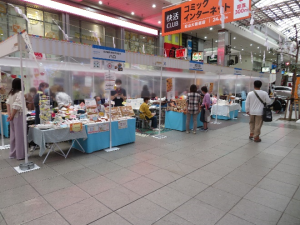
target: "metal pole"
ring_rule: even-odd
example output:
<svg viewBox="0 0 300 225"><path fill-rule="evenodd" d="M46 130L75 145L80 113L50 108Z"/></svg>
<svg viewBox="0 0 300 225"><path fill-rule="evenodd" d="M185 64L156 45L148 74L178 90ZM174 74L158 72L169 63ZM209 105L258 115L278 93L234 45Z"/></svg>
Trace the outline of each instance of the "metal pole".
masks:
<svg viewBox="0 0 300 225"><path fill-rule="evenodd" d="M162 77L163 65L164 61L162 61L161 68L160 84L160 101L159 116L159 133L158 135L162 134L161 133L161 109L162 95Z"/></svg>
<svg viewBox="0 0 300 225"><path fill-rule="evenodd" d="M24 83L23 66L23 62L22 55L23 51L22 50L22 46L21 35L19 35L19 39L20 55L20 66L21 84L21 88L22 94L21 92L22 103L22 107L23 111L22 115L23 119L23 131L24 139L25 157L25 164L28 164L28 156L27 151L28 153L27 138L27 131L26 114L25 116L26 109L24 93Z"/></svg>
<svg viewBox="0 0 300 225"><path fill-rule="evenodd" d="M220 124L220 121L219 123L217 117L218 115L218 107L219 103L218 105L219 101L219 93L220 79L220 75L219 73L218 84L217 99L217 108L215 118L215 122L212 123L215 124Z"/></svg>
<svg viewBox="0 0 300 225"><path fill-rule="evenodd" d="M195 71L195 79L194 82L196 86L196 69Z"/></svg>
<svg viewBox="0 0 300 225"><path fill-rule="evenodd" d="M109 124L110 128L110 149L112 149L112 136L111 129L112 131L111 121L112 123L111 118L111 91L109 91L109 120L110 126ZM110 76L110 69L109 71L109 78Z"/></svg>
<svg viewBox="0 0 300 225"><path fill-rule="evenodd" d="M236 75L235 84L235 100L233 101L236 101L236 87L237 79L238 75Z"/></svg>

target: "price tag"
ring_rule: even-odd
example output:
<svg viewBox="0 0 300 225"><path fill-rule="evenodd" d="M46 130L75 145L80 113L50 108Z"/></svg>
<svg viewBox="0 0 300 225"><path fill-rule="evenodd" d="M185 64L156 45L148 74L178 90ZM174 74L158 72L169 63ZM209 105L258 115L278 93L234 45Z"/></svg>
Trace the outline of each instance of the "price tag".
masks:
<svg viewBox="0 0 300 225"><path fill-rule="evenodd" d="M128 127L127 120L121 120L123 121L118 121L118 129L126 129Z"/></svg>
<svg viewBox="0 0 300 225"><path fill-rule="evenodd" d="M104 132L109 131L109 123L100 123L99 125L98 123L99 131L100 132Z"/></svg>

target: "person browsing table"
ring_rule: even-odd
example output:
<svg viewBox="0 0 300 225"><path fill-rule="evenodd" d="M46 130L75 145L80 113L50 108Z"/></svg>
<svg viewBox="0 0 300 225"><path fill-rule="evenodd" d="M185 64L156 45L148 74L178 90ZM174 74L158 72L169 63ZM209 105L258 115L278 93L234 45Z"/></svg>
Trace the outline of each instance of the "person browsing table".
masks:
<svg viewBox="0 0 300 225"><path fill-rule="evenodd" d="M206 117L208 115L205 115L205 109L210 109L211 104L210 97L210 93L209 95L208 90L206 86L203 86L201 89L202 93L204 94L203 101L201 106L202 110L201 111L201 115L203 112L204 116L203 118L205 118L202 122L203 122L203 128L200 129L200 131L208 131L208 122L206 122Z"/></svg>
<svg viewBox="0 0 300 225"><path fill-rule="evenodd" d="M115 102L115 106L123 106L123 104L122 104L126 99L126 90L121 87L122 85L122 81L120 79L116 79L115 83L116 87L116 90L112 91L111 92L111 100Z"/></svg>
<svg viewBox="0 0 300 225"><path fill-rule="evenodd" d="M200 95L201 94L197 93L197 86L193 84L193 85L190 86L190 93L187 94L187 108L186 113L187 117L186 122L186 132L187 134L190 133L190 124L191 114L193 117L193 133L196 134L197 124L197 115L199 114L200 110Z"/></svg>

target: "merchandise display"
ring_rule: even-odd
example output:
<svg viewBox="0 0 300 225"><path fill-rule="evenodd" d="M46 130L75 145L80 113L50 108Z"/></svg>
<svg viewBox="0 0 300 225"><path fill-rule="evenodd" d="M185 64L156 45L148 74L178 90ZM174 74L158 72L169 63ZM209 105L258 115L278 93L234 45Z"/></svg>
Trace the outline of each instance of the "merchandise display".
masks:
<svg viewBox="0 0 300 225"><path fill-rule="evenodd" d="M177 99L175 100L171 100L170 103L168 103L167 111L172 111L176 112L183 113L185 112L187 107L187 103L186 100L181 99Z"/></svg>

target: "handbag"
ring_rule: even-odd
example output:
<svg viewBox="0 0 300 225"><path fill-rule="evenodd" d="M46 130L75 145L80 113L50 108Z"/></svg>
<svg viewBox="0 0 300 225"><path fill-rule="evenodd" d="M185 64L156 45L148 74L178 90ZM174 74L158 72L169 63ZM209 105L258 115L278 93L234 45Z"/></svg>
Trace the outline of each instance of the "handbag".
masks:
<svg viewBox="0 0 300 225"><path fill-rule="evenodd" d="M266 103L262 101L262 100L256 92L255 90L254 92L256 96L264 106L263 111L263 121L266 122L272 122L272 112L270 108L271 107L268 107Z"/></svg>

